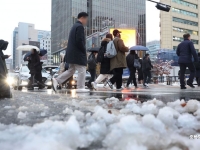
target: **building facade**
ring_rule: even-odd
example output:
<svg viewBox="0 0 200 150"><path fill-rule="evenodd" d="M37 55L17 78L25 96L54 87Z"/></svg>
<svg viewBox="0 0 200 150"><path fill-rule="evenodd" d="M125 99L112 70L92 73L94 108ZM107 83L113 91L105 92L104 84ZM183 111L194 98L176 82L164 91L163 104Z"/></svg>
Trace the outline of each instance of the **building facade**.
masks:
<svg viewBox="0 0 200 150"><path fill-rule="evenodd" d="M26 45L30 44L39 47L40 45L38 41L42 38L41 35L45 36L45 35L50 33L50 31L46 31L40 30L35 29L35 25L30 23L19 22L18 25L19 26L15 28L13 32L13 68L20 67L20 66L23 62L23 54L24 56L26 52L27 54L27 51L23 51L17 50L17 47L21 45Z"/></svg>
<svg viewBox="0 0 200 150"><path fill-rule="evenodd" d="M44 59L44 60L47 65L51 65L53 63L52 59L51 50L51 35L47 35L49 36L44 37L41 39L40 40L40 49L45 50L47 50L47 54L45 58Z"/></svg>
<svg viewBox="0 0 200 150"><path fill-rule="evenodd" d="M165 12L161 11L160 15L161 21L160 19L161 35L161 48L174 49L175 51L177 47L180 42L183 41L183 34L188 33L192 34L191 35L192 43L193 41L196 50L199 51L199 43L200 37L199 33L200 29L199 23L200 8L199 10L200 5L200 1L198 0L160 0L160 2L170 5L171 5L171 9L170 12Z"/></svg>
<svg viewBox="0 0 200 150"><path fill-rule="evenodd" d="M123 28L136 29L138 34L137 38L140 45L146 45L146 0L133 0L135 1L127 0L86 0L52 0L52 20L51 27L52 35L51 33L52 41L52 53L54 56L54 63L60 60L59 58L60 52L64 50L67 46L69 32L74 22L76 22L78 13L83 11L89 13L89 18L88 25L85 29L85 32L88 37L99 32L103 32L106 28L110 27L115 28Z"/></svg>
<svg viewBox="0 0 200 150"><path fill-rule="evenodd" d="M156 40L152 41L148 42L147 41L146 46L149 50L149 53L152 60L153 58L153 60L157 58L158 53L160 49L160 41Z"/></svg>

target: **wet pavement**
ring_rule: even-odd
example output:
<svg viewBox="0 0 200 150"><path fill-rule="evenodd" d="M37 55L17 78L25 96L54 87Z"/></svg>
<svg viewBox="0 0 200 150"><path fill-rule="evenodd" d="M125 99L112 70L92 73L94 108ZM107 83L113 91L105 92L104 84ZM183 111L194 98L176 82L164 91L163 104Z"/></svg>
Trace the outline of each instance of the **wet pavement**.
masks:
<svg viewBox="0 0 200 150"><path fill-rule="evenodd" d="M57 95L64 96L72 98L81 99L90 98L88 99L99 98L104 99L112 97L115 97L121 100L121 101L125 100L134 99L140 101L144 101L151 100L155 98L162 101L166 103L172 101L174 101L178 99L183 99L187 101L191 99L195 99L200 101L200 88L198 87L197 87L193 89L188 87L188 89L184 90L180 90L178 86L158 85L152 85L151 84L149 88L144 88L140 85L138 89L136 89L133 87L129 89L125 89L121 91L114 90L102 88L100 88L97 90L92 90L88 93L76 93L76 92L72 90L68 90L64 89L60 90L56 93L52 90L51 89L47 90L39 90L35 89L34 91L28 91L25 89L22 90L23 93L39 93L43 95Z"/></svg>

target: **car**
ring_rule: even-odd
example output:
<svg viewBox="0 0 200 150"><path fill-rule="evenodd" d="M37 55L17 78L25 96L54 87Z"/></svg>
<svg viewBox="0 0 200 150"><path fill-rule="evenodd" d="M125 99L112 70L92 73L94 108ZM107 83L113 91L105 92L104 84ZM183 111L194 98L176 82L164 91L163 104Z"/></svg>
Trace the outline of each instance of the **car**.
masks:
<svg viewBox="0 0 200 150"><path fill-rule="evenodd" d="M71 80L67 80L65 84L64 82L65 87L68 88L73 88L71 87L77 88L77 81L78 75L78 71L75 71L75 72L72 79ZM86 72L85 80L85 84L86 86L91 77L90 73L87 71ZM58 77L58 72L60 71L56 72L53 76L54 78Z"/></svg>
<svg viewBox="0 0 200 150"><path fill-rule="evenodd" d="M17 71L16 71L18 74L17 80L17 84L14 87L14 89L22 90L23 87L27 87L28 85L29 79L31 75L28 73L30 72L27 66L23 66ZM45 71L47 70L42 69L42 80L43 82L47 87L49 89L52 87L51 76L50 74Z"/></svg>
<svg viewBox="0 0 200 150"><path fill-rule="evenodd" d="M49 66L43 66L43 69L45 69L47 73L52 74L50 75L54 75L59 69L59 66L55 66L51 65Z"/></svg>

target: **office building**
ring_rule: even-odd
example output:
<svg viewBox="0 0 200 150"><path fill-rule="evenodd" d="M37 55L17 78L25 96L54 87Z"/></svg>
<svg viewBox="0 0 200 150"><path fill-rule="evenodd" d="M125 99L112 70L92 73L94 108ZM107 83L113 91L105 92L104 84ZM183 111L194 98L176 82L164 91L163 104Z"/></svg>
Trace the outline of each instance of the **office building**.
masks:
<svg viewBox="0 0 200 150"><path fill-rule="evenodd" d="M40 30L35 29L35 25L30 23L19 22L18 25L19 26L15 28L13 32L13 68L20 67L23 62L23 54L24 56L27 52L28 51L23 51L17 50L17 47L21 45L33 45L38 47L38 49L40 45L38 41L42 38L44 37L42 36L49 35L50 33L50 31L46 31Z"/></svg>
<svg viewBox="0 0 200 150"><path fill-rule="evenodd" d="M52 62L51 47L51 34L47 35L47 36L42 38L41 40L40 38L40 49L45 50L47 50L47 54L46 59L44 63L48 64L49 65L50 65L54 62Z"/></svg>
<svg viewBox="0 0 200 150"><path fill-rule="evenodd" d="M161 3L164 3L172 6L170 12L167 12L161 11L160 14L161 21L160 19L161 35L161 48L166 49L172 49L176 50L177 47L180 42L183 41L183 34L188 33L192 34L191 35L192 43L193 41L196 50L199 51L199 41L200 37L199 33L200 29L199 23L200 8L199 10L200 5L200 1L198 0L160 0Z"/></svg>
<svg viewBox="0 0 200 150"><path fill-rule="evenodd" d="M76 22L78 13L83 11L89 13L89 18L88 25L85 29L86 36L89 36L93 34L96 36L98 32L103 32L105 29L110 27L115 28L123 28L136 29L138 34L137 38L139 38L140 45L146 45L146 0L136 0L132 1L128 0L66 0L52 0L52 21L51 25L52 49L52 53L54 57L54 62L57 63L59 59L60 52L64 50L67 46L67 43L69 32L74 22Z"/></svg>
<svg viewBox="0 0 200 150"><path fill-rule="evenodd" d="M152 41L146 43L146 47L149 49L149 53L152 60L156 59L158 54L158 52L160 49L160 41L156 40Z"/></svg>

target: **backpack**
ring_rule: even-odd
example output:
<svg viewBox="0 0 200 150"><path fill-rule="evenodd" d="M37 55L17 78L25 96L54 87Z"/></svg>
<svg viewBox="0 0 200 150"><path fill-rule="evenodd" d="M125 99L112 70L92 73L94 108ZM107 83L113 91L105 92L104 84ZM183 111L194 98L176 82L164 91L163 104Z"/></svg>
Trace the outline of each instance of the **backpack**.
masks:
<svg viewBox="0 0 200 150"><path fill-rule="evenodd" d="M101 46L98 52L97 58L97 62L102 62L104 58L104 48L105 47Z"/></svg>
<svg viewBox="0 0 200 150"><path fill-rule="evenodd" d="M140 65L139 59L134 59L134 63L133 66L138 69L142 68L141 67L141 63Z"/></svg>
<svg viewBox="0 0 200 150"><path fill-rule="evenodd" d="M88 62L88 68L91 69L95 69L96 68L96 64L95 57L93 54L90 54L88 58L87 64Z"/></svg>
<svg viewBox="0 0 200 150"><path fill-rule="evenodd" d="M116 56L117 54L117 52L113 41L110 41L107 45L106 54L105 54L107 58L112 58Z"/></svg>

